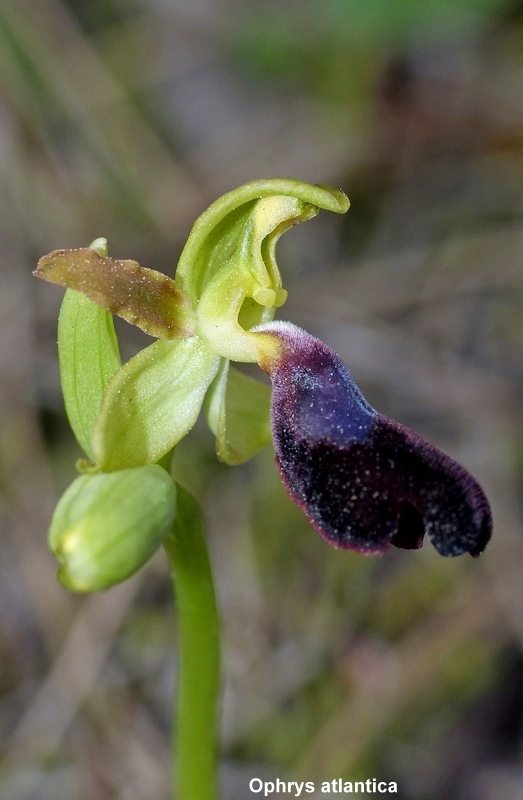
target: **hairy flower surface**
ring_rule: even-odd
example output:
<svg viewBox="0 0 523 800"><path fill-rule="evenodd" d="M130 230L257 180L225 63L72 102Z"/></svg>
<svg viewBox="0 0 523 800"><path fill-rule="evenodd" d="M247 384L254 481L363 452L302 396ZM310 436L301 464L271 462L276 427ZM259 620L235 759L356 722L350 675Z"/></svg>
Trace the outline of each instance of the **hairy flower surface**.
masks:
<svg viewBox="0 0 523 800"><path fill-rule="evenodd" d="M392 545L407 549L421 548L426 533L441 555L480 554L491 537L492 521L488 500L476 480L459 464L411 430L378 413L367 403L340 358L322 342L290 323L271 321L286 298L274 250L282 233L296 223L313 218L321 209L345 214L350 201L340 190L278 178L251 182L219 198L196 220L180 258L174 280L129 260L108 258L106 239L95 240L90 247L69 251L57 250L40 259L35 275L68 288L60 313L59 332L60 373L67 413L79 443L90 460L78 462L81 472L109 474L148 467L161 461L193 427L203 405L209 426L216 437L216 456L226 464L239 464L254 455L272 436L278 465L287 492L317 530L332 545L371 555L383 554ZM111 314L118 314L158 339L122 365ZM272 397L265 385L231 367L230 361L257 363L272 377ZM112 483L105 476L103 490Z"/></svg>
<svg viewBox="0 0 523 800"><path fill-rule="evenodd" d="M409 549L421 548L426 532L440 554L453 557L468 552L475 557L482 552L491 536L492 521L489 505L483 490L467 470L416 433L376 412L365 400L341 359L321 341L290 323L276 322L256 328L261 333L271 333L279 343L279 348L271 348L267 359L262 365L270 375L272 383L272 429L277 463L286 489L291 498L304 512L317 531L334 546L372 555L383 554L391 545Z"/></svg>

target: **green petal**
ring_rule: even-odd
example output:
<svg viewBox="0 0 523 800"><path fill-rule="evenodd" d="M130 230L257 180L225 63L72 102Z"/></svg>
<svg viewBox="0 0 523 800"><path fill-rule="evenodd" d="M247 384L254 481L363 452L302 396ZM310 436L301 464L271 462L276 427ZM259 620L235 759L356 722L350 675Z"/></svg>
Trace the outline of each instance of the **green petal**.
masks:
<svg viewBox="0 0 523 800"><path fill-rule="evenodd" d="M218 458L223 462L232 465L240 464L250 458L271 440L270 415L271 392L269 387L229 366L229 362L225 361L206 396L206 413L209 426L216 436L216 450Z"/></svg>
<svg viewBox="0 0 523 800"><path fill-rule="evenodd" d="M71 250L56 250L40 259L34 275L47 281L81 292L109 312L117 315L140 328L150 335L159 338L173 339L179 336L188 336L192 334L192 319L187 298L183 296L172 279L162 273L141 266L134 260L117 260L100 254L101 247L99 243L107 240L97 239L90 247Z"/></svg>
<svg viewBox="0 0 523 800"><path fill-rule="evenodd" d="M67 289L60 311L58 326L58 345L61 382L67 416L78 442L88 456L93 457L90 443L92 426L99 412L104 390L110 378L120 365L120 359L118 345L111 315L79 292Z"/></svg>
<svg viewBox="0 0 523 800"><path fill-rule="evenodd" d="M177 443L192 427L197 419L206 390L216 374L220 360L197 336L177 341L158 340L140 352L118 370L108 384L99 414L92 431L91 445L96 462L103 469L108 471L133 467L156 462Z"/></svg>
<svg viewBox="0 0 523 800"><path fill-rule="evenodd" d="M160 466L152 465L136 469L79 476L62 497L54 513L49 532L49 545L60 564L58 576L63 585L74 591L96 591L109 588L134 574L158 549L171 529L176 514L176 487L171 477Z"/></svg>

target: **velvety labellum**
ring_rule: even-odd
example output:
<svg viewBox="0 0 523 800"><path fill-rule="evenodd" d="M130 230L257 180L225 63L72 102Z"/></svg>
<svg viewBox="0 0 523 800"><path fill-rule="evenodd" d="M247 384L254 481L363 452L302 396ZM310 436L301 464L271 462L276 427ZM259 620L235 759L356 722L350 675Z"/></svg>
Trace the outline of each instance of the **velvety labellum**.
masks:
<svg viewBox="0 0 523 800"><path fill-rule="evenodd" d="M489 504L481 487L465 468L414 432L376 412L364 399L343 362L323 343L289 323L274 323L257 329L275 334L281 343L279 356L265 365L272 378L272 424L277 463L287 491L293 500L305 513L316 530L333 545L371 555L383 553L392 545L409 549L421 548L425 532L441 555L454 556L467 552L474 556L480 555L490 538L492 525Z"/></svg>

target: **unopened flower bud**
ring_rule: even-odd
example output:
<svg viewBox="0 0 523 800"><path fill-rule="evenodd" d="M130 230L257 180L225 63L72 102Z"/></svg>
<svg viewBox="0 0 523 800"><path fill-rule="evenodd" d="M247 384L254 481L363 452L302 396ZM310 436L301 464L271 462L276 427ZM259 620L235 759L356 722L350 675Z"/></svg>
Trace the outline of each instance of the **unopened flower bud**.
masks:
<svg viewBox="0 0 523 800"><path fill-rule="evenodd" d="M49 544L60 565L58 576L63 585L70 590L84 592L106 589L126 579L136 572L158 549L171 528L176 512L176 485L166 471L156 464L138 468L108 473L85 474L77 478L60 500L53 516L49 534Z"/></svg>

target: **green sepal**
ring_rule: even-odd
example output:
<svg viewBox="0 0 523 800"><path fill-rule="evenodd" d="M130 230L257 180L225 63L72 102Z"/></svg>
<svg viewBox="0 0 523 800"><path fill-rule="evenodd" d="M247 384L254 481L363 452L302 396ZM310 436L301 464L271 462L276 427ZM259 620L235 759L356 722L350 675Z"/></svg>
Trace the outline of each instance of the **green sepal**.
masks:
<svg viewBox="0 0 523 800"><path fill-rule="evenodd" d="M225 360L206 396L205 409L208 425L216 436L216 452L220 461L230 465L236 465L242 463L250 458L263 447L271 441L270 412L271 393L270 387L229 366L229 361Z"/></svg>
<svg viewBox="0 0 523 800"><path fill-rule="evenodd" d="M218 354L228 359L247 362L260 362L264 346L261 337L250 333L250 328L271 321L277 308L285 302L287 294L283 286L275 255L276 244L282 233L296 223L312 218L322 207L342 214L349 208L349 201L342 192L289 179L274 179L247 184L219 198L195 223L179 261L176 276L176 284L183 294L191 299L196 315L196 330Z"/></svg>
<svg viewBox="0 0 523 800"><path fill-rule="evenodd" d="M156 464L139 468L109 473L85 474L77 478L67 490L57 505L49 530L49 547L59 561L58 578L65 587L73 591L88 592L106 589L128 578L144 565L162 544L172 527L176 512L176 485L168 473Z"/></svg>
<svg viewBox="0 0 523 800"><path fill-rule="evenodd" d="M93 454L90 443L92 426L99 412L103 394L109 380L121 364L118 345L112 316L82 294L69 288L65 293L59 316L58 327L58 348L61 383L67 416L77 440L87 455L92 458Z"/></svg>
<svg viewBox="0 0 523 800"><path fill-rule="evenodd" d="M203 291L220 266L234 254L250 225L253 234L252 239L258 239L257 245L264 241L285 219L299 221L315 214L320 208L338 213L345 213L349 207L349 201L342 192L329 187L308 184L298 180L286 178L275 178L249 182L217 199L195 222L179 260L175 282L196 306ZM275 263L271 263L273 243L269 241L264 243L268 250L260 257L266 262L266 269L258 261L253 270L253 274L262 289L275 279L273 270ZM258 211L258 219L253 222L252 213L257 202L263 198L278 201L276 205ZM298 201L293 209L289 204L287 217L283 207L288 200ZM281 304L281 297L275 303ZM280 287L272 286L275 291Z"/></svg>
<svg viewBox="0 0 523 800"><path fill-rule="evenodd" d="M106 471L125 469L155 463L187 434L196 421L206 392L218 369L220 359L198 336L173 341L159 340L141 351L114 374L105 391L100 411L92 430L91 445L96 463Z"/></svg>

